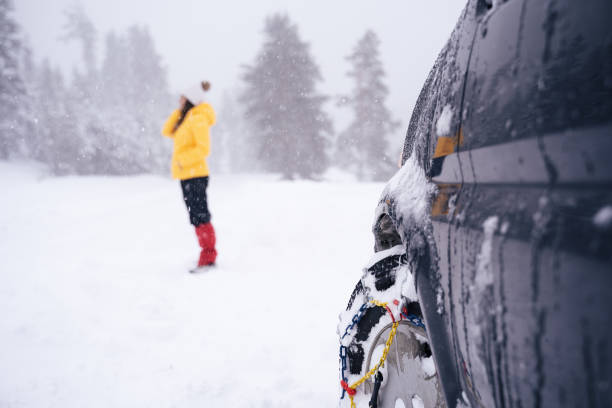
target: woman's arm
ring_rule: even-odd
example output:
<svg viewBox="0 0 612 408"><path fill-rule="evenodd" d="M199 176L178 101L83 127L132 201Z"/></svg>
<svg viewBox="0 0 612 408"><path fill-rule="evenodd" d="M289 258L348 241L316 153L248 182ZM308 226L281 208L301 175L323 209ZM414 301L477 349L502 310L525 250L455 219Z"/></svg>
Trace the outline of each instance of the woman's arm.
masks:
<svg viewBox="0 0 612 408"><path fill-rule="evenodd" d="M180 165L184 167L188 167L204 160L210 154L210 146L209 119L202 114L190 116L189 129L193 134L194 140L194 145L187 150L180 152L177 156L177 160Z"/></svg>
<svg viewBox="0 0 612 408"><path fill-rule="evenodd" d="M178 109L173 111L165 123L162 129L162 133L163 135L171 138L174 137L174 128L178 120L180 115L180 111Z"/></svg>

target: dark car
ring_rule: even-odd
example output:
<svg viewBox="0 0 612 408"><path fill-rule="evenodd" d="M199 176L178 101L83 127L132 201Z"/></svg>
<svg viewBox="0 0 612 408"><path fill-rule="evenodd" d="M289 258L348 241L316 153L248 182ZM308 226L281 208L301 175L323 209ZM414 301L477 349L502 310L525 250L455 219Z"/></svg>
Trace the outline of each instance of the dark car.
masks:
<svg viewBox="0 0 612 408"><path fill-rule="evenodd" d="M449 40L439 56L422 89L410 121L403 152L402 167L383 192L374 222L375 254L354 291L339 324L342 406L415 407L612 407L612 0L470 0Z"/></svg>

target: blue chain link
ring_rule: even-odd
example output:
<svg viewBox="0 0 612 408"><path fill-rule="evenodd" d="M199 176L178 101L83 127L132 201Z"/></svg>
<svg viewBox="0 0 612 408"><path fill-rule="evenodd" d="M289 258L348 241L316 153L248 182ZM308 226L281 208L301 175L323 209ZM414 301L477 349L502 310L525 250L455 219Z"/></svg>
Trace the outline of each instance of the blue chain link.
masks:
<svg viewBox="0 0 612 408"><path fill-rule="evenodd" d="M340 349L340 353L339 355L341 363L341 377L343 381L348 382L348 378L344 374L347 367L346 361L347 353L347 348L341 344ZM346 391L343 388L341 399L343 399Z"/></svg>
<svg viewBox="0 0 612 408"><path fill-rule="evenodd" d="M352 321L352 323L348 326L347 327L344 334L342 335L341 340L349 334L349 333L355 325L357 325L363 316L368 305L369 304L365 303L360 308L357 313L353 316Z"/></svg>
<svg viewBox="0 0 612 408"><path fill-rule="evenodd" d="M356 314L352 317L351 322L346 328L344 333L341 338L341 340L345 338L350 332L354 327L354 326L358 324L365 313L366 308L368 307L368 303L364 303L360 308ZM340 345L340 349L339 356L341 363L341 370L340 375L343 381L348 382L345 372L347 367L346 356L347 358L347 349L344 345ZM346 391L343 388L341 399L343 399Z"/></svg>
<svg viewBox="0 0 612 408"><path fill-rule="evenodd" d="M410 315L406 315L403 313L401 313L401 316L405 319L409 321L414 325L418 327L420 327L426 330L426 328L421 318L417 316L412 314Z"/></svg>

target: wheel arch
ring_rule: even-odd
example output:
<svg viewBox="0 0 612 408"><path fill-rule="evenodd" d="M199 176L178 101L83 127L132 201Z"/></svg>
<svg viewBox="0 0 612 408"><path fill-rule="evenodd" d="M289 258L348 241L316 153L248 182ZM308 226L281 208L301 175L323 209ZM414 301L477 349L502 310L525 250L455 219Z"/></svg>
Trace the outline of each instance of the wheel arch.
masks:
<svg viewBox="0 0 612 408"><path fill-rule="evenodd" d="M432 233L433 228L430 221L424 228L416 228L395 215L392 197L383 197L376 209L372 230L375 241L375 251L386 249L385 245L389 245L397 240L405 247L409 262L415 278L415 284L420 306L425 323L439 379L448 407L453 408L457 406L458 401L462 401L462 387L451 335L444 318L445 311L438 307L439 301L438 297L442 294L439 275L437 249Z"/></svg>

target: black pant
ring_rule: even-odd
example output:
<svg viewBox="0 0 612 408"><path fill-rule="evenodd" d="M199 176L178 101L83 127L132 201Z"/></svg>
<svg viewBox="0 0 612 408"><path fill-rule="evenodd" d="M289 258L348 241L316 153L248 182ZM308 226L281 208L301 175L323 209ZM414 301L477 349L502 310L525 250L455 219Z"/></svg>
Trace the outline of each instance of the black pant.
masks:
<svg viewBox="0 0 612 408"><path fill-rule="evenodd" d="M211 215L208 209L206 191L208 183L208 176L204 177L200 177L183 180L181 180L181 186L184 200L188 210L191 224L196 226L210 222Z"/></svg>

